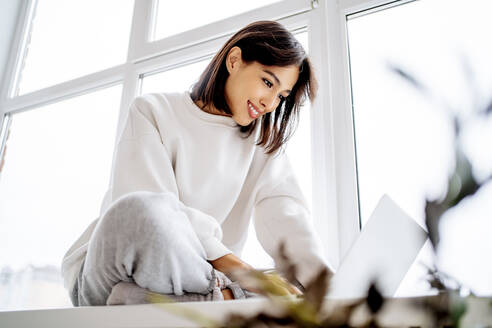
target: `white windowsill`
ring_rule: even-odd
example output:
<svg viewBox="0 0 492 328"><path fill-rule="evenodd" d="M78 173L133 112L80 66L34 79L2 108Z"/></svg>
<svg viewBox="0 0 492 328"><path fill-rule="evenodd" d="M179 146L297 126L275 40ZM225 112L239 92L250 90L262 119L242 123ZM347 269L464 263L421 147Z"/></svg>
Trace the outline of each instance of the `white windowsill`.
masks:
<svg viewBox="0 0 492 328"><path fill-rule="evenodd" d="M117 306L101 306L35 310L0 312L0 326L12 328L19 327L47 327L52 328L69 326L73 328L82 327L86 328L109 327L199 327L199 325L182 317L172 314L160 307L165 306L172 308L190 309L199 311L208 317L219 321L225 318L229 313L238 313L249 316L264 311L272 310L272 304L265 298L256 298L244 300L231 301L197 302L161 305L152 304ZM416 298L394 298L387 300L379 314L378 321L382 326L411 326L432 327L425 314L409 304L418 299L422 300L426 297ZM466 297L467 311L460 324L464 327L475 327L492 323L491 298L480 298ZM351 300L344 300L326 299L323 307L326 311L337 305L351 303ZM364 321L367 317L368 312L362 309L354 313L356 324Z"/></svg>
<svg viewBox="0 0 492 328"><path fill-rule="evenodd" d="M81 328L114 327L198 327L195 323L166 311L162 308L166 306L173 308L185 308L200 311L208 317L218 320L226 317L228 313L237 312L244 314L254 314L266 308L268 300L264 298L230 301L198 302L158 305L153 304L110 306L100 306L31 310L0 312L0 326L12 328L19 327L48 327L52 328L61 327Z"/></svg>

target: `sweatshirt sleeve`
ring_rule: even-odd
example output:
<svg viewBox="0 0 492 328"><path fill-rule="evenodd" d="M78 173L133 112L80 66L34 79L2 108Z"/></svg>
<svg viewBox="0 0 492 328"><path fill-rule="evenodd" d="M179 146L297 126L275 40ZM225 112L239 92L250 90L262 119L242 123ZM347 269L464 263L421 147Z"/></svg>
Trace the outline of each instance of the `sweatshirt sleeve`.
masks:
<svg viewBox="0 0 492 328"><path fill-rule="evenodd" d="M163 115L158 110L163 111L162 102L156 99L151 93L135 98L130 107L126 125L117 146L113 168L111 188L111 202L130 192L137 191L169 192L175 195L180 207L190 221L205 251L208 260L214 260L232 252L222 243L222 230L216 219L201 211L185 205L179 198L178 187L175 178L171 156L163 141L165 131L158 131L156 120L157 115Z"/></svg>
<svg viewBox="0 0 492 328"><path fill-rule="evenodd" d="M307 285L322 268L326 267L330 269L324 258L320 239L316 233L306 201L299 186L286 154L283 153L277 157L272 156L267 160L260 178L262 182L255 200L254 222L257 236L260 243L268 254L277 262L280 242L284 240L286 256L296 265L297 279L303 286Z"/></svg>

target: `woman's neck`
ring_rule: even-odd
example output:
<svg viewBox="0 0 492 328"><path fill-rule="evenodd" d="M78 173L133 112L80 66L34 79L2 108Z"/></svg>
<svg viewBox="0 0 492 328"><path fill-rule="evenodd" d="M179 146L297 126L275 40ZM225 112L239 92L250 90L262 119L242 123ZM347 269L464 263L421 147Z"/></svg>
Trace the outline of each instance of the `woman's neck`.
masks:
<svg viewBox="0 0 492 328"><path fill-rule="evenodd" d="M215 108L213 105L210 105L204 106L203 102L200 100L196 100L198 101L194 101L195 105L197 106L204 111L211 114L215 115L228 116L228 117L232 116L232 115L224 113Z"/></svg>

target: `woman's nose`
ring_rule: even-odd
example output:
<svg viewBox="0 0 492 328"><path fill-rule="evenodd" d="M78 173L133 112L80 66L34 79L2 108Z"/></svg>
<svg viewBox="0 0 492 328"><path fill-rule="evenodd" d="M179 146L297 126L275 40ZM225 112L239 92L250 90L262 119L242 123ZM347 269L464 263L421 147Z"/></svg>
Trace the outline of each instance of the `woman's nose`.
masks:
<svg viewBox="0 0 492 328"><path fill-rule="evenodd" d="M261 102L262 108L263 106L263 111L268 112L269 112L273 111L276 107L276 102L277 97L274 95L272 96L266 96L262 98Z"/></svg>

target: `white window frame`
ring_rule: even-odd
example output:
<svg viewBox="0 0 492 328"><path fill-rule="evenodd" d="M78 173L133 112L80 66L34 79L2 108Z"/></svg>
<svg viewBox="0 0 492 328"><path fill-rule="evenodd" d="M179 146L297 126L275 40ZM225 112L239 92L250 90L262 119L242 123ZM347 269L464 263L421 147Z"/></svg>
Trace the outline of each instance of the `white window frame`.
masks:
<svg viewBox="0 0 492 328"><path fill-rule="evenodd" d="M321 86L318 99L312 106L312 143L313 183L313 217L317 228L324 241L325 252L330 263L336 268L340 257L339 234L336 198L338 185L333 163L334 152L333 133L325 126L332 126L330 110L332 103L330 93L326 94L326 75L331 73L326 67L324 58L328 51L323 40L327 35L322 30L327 26L321 14L326 10L326 1L321 2L306 0L287 0L224 19L204 26L156 41L149 41L153 38L151 28L154 18L156 0L139 0L135 2L127 62L107 69L20 96L15 95L18 72L22 65L26 40L29 34L31 20L36 4L36 0L26 1L23 11L23 16L17 29L14 48L20 50L12 57L8 67L8 81L2 90L1 107L4 115L38 107L118 83L123 83L123 88L118 126L118 137L121 132L130 102L139 94L139 77L143 74L164 69L169 69L212 56L233 33L250 22L252 16L256 20L268 19L277 20L293 31L305 28L309 31L310 50Z"/></svg>
<svg viewBox="0 0 492 328"><path fill-rule="evenodd" d="M123 88L116 141L121 132L130 103L140 90L140 75L158 70L170 69L208 57L214 54L234 32L243 27L252 20L277 20L293 31L305 28L309 33L309 49L319 83L318 96L312 106L311 116L313 179L313 218L316 229L321 237L327 259L335 269L360 232L354 137L346 22L346 16L375 7L396 5L398 1L390 0L286 0L231 17L188 31L156 41L149 41L152 37L151 25L154 19L152 15L156 0L135 0L127 62L107 69L20 96L15 95L18 72L25 55L25 46L31 19L37 0L28 0L23 3L6 72L6 78L0 92L0 128L9 126L3 122L10 114L39 107L122 82ZM4 150L5 132L0 144L0 151Z"/></svg>

